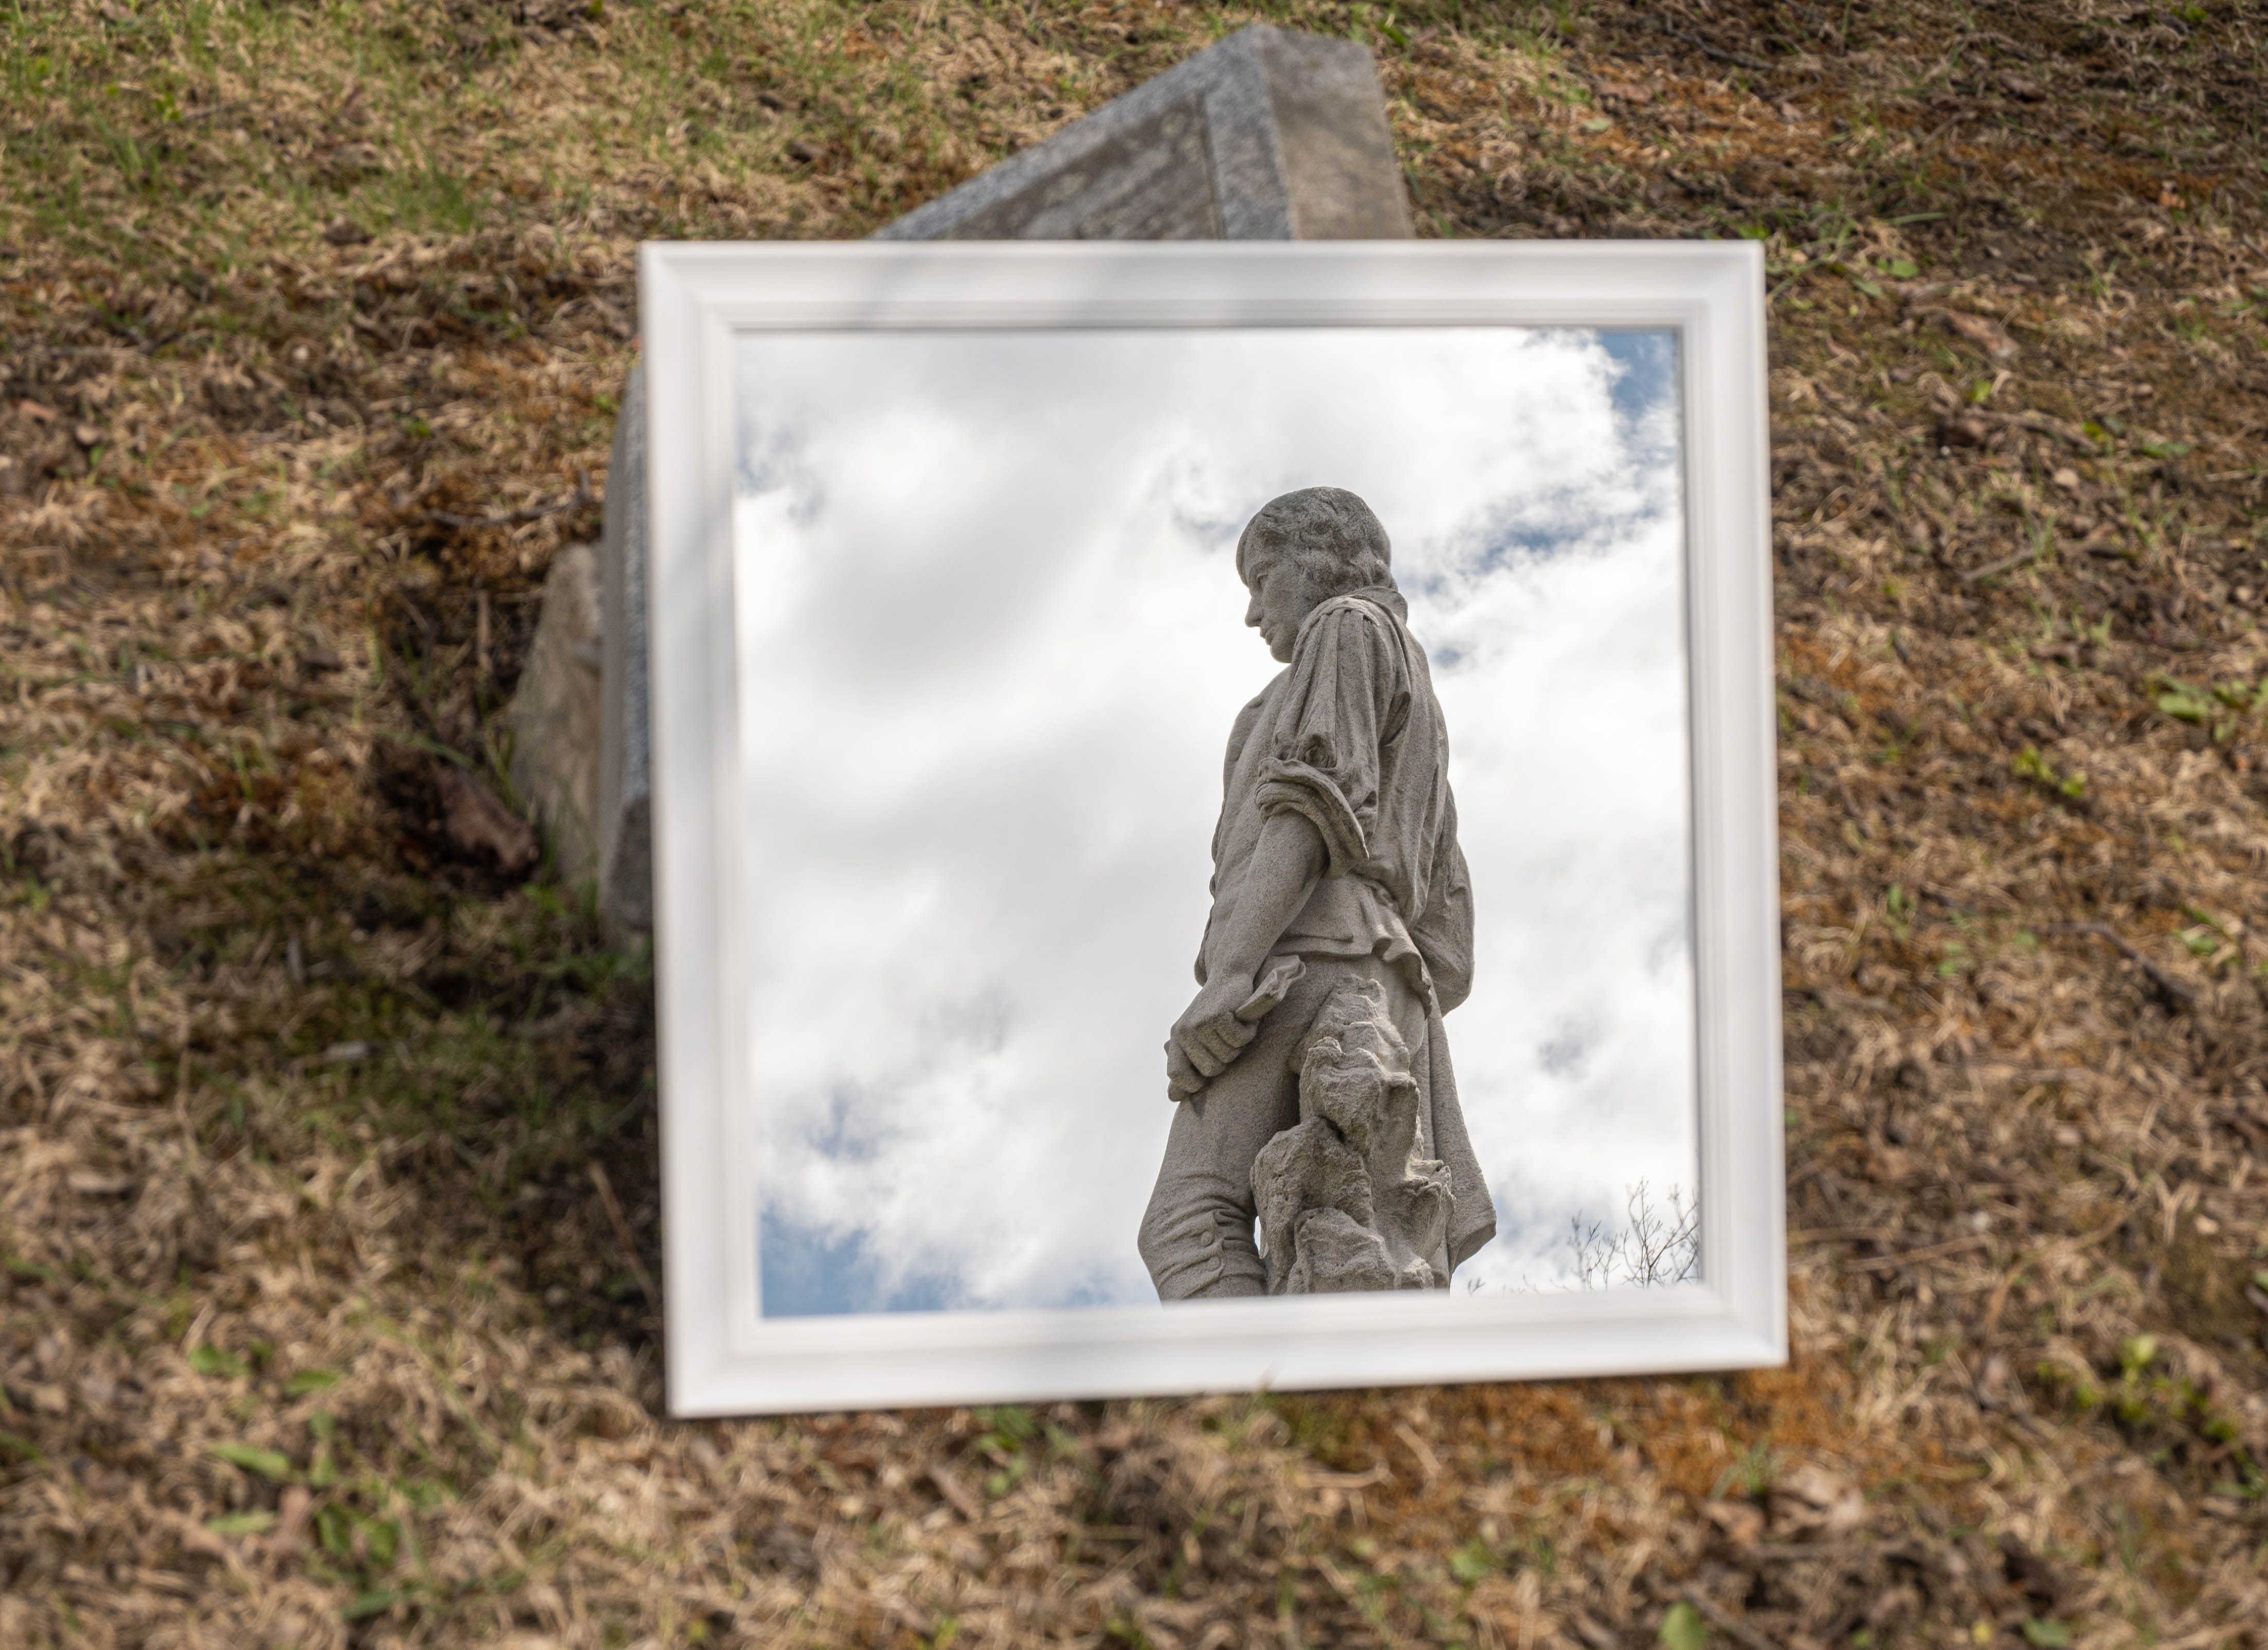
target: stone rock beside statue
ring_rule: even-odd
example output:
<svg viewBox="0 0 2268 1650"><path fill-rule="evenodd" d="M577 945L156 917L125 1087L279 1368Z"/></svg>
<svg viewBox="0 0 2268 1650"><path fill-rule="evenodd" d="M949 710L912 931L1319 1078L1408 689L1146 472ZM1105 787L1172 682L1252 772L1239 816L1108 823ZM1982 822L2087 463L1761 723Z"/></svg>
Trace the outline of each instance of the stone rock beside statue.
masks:
<svg viewBox="0 0 2268 1650"><path fill-rule="evenodd" d="M1263 1256L1268 1260L1271 1294L1445 1287L1447 1282L1429 1258L1444 1247L1452 1202L1447 1164L1419 1155L1424 1097L1410 1067L1410 1054L1375 982L1348 980L1336 987L1314 1024L1299 1076L1300 1124L1275 1136L1258 1155L1252 1172Z"/></svg>

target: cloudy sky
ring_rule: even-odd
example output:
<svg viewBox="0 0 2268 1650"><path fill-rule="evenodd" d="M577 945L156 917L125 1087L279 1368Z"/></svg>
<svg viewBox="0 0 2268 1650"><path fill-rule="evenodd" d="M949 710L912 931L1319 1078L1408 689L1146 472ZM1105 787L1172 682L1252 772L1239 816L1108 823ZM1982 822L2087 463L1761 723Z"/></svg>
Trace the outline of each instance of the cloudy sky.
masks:
<svg viewBox="0 0 2268 1650"><path fill-rule="evenodd" d="M1243 619L1233 546L1249 514L1278 492L1320 483L1353 489L1378 512L1444 708L1479 928L1474 996L1447 1022L1469 1129L1497 1204L1500 1236L1459 1271L1457 1291L1564 1285L1569 1215L1618 1219L1631 1184L1695 1184L1686 714L1673 340L1668 334L1479 328L805 334L740 339L737 555L755 961L747 1017L759 1127L762 1308L768 1315L1155 1302L1134 1240L1169 1127L1161 1042L1190 996L1230 722L1278 668Z"/></svg>

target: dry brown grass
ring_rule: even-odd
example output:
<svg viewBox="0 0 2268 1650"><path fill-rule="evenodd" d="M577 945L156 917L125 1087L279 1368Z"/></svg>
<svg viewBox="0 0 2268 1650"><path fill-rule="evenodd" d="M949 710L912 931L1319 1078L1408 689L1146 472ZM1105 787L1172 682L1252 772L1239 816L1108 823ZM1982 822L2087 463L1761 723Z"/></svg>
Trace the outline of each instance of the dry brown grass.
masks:
<svg viewBox="0 0 2268 1650"><path fill-rule="evenodd" d="M608 952L578 899L462 855L441 822L437 763L502 780L498 724L551 554L591 532L633 306L631 248L641 236L855 236L1184 55L1247 14L1156 5L372 0L367 5L50 0L0 16L0 1645L1271 1645L1443 1643L1637 1650L1657 1634L1773 1646L2268 1646L2264 1028L2263 467L2262 7L2106 1L1285 8L1280 21L1370 34L1429 233L1765 235L1773 287L1795 1363L1750 1376L679 1426L659 1419L656 1323L596 1184L608 1185L653 1264L651 996L641 957Z"/></svg>

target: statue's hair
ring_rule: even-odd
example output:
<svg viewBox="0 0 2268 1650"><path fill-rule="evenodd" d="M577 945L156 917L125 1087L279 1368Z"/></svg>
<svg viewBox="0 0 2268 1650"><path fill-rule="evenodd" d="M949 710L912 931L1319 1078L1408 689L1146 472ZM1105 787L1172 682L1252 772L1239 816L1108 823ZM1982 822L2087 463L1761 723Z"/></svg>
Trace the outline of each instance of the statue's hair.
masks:
<svg viewBox="0 0 2268 1650"><path fill-rule="evenodd" d="M1242 576L1256 540L1264 539L1270 549L1306 568L1327 596L1390 583L1390 542L1385 528L1364 501L1351 492L1331 487L1314 487L1281 495L1263 506L1246 525L1237 545L1236 567Z"/></svg>

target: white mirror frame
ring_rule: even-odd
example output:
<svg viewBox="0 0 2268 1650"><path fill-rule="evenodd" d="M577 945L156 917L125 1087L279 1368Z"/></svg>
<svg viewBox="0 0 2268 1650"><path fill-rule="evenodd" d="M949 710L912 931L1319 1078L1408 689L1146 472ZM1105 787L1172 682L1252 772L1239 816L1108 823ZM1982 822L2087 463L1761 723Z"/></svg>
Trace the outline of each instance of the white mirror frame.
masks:
<svg viewBox="0 0 2268 1650"><path fill-rule="evenodd" d="M678 1417L1160 1394L1726 1369L1784 1364L1787 1353L1764 261L1753 243L1345 242L1340 243L648 244L640 249L640 308L647 392L651 692L668 1404ZM757 893L740 851L752 789L741 766L735 655L733 336L759 330L1483 326L1674 328L1680 341L1691 750L1702 1282L1664 1287L1454 1298L1435 1294L1358 1294L1048 1310L948 1311L765 1319L759 1313L756 1121L740 1004L750 973L735 916Z"/></svg>

